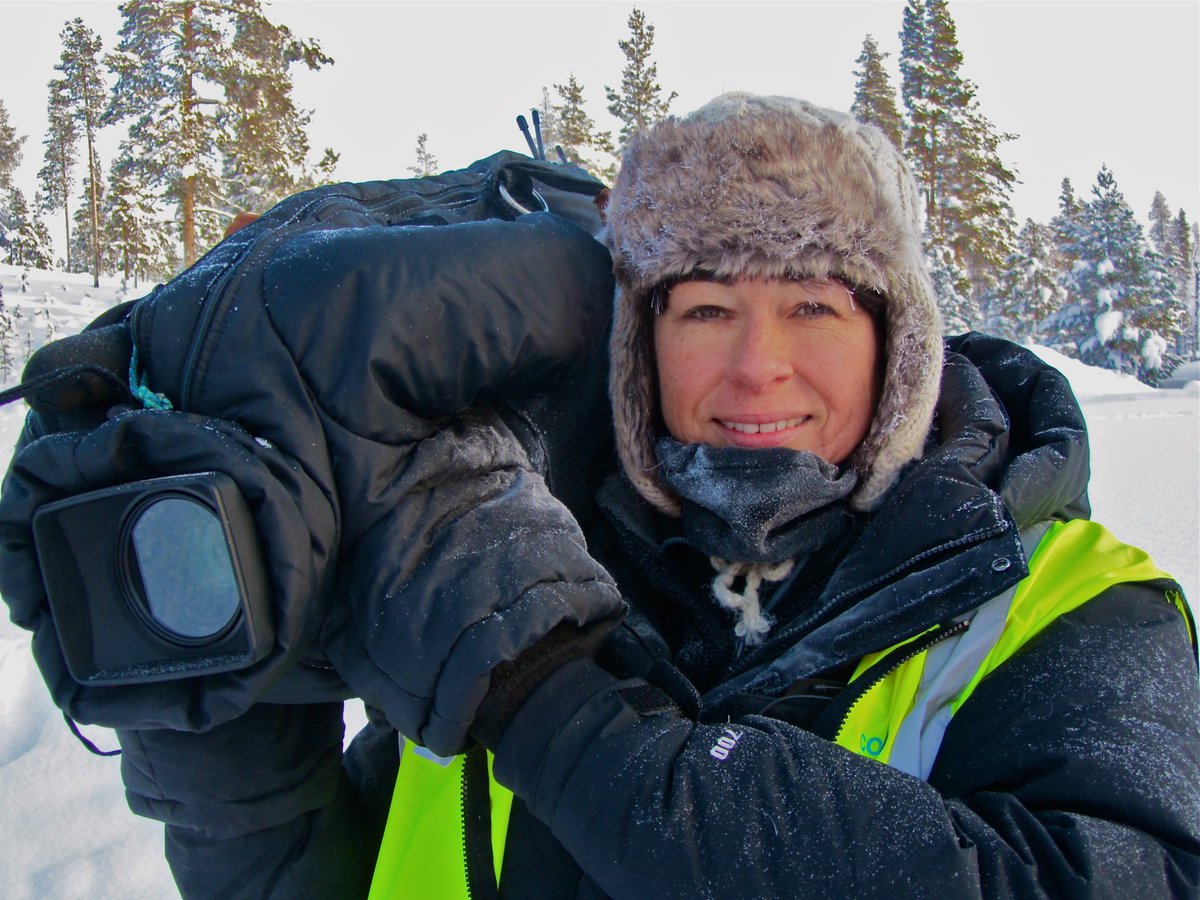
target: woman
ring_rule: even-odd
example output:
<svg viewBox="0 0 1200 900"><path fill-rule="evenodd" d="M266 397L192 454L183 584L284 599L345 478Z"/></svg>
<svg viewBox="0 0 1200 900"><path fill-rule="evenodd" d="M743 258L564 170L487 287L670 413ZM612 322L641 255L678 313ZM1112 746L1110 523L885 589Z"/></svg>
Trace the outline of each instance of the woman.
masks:
<svg viewBox="0 0 1200 900"><path fill-rule="evenodd" d="M799 101L732 94L632 140L607 209L607 235L617 282L610 385L619 467L599 487L586 542L514 436L521 417L479 410L436 424L388 407L395 391L320 394L321 379L304 380L322 414L312 432L342 448L324 490L342 518L334 605L305 670L342 681L280 686L243 714L197 735L160 727L120 732L130 806L167 823L167 854L185 896L361 896L494 896L547 898L1101 895L1194 897L1200 888L1200 703L1192 629L1177 584L1087 519L1084 423L1064 378L1016 346L976 334L944 343L921 248L920 202L901 156L876 129ZM507 334L524 335L519 318L556 323L561 289L524 297L501 291ZM380 712L341 762L342 682ZM541 412L541 423L598 425L583 402ZM360 456L387 461L378 480L346 478ZM394 447L392 420L419 424L421 439ZM527 257L500 240L485 246L529 271ZM555 260L560 271L594 263L578 248Z"/></svg>
<svg viewBox="0 0 1200 900"><path fill-rule="evenodd" d="M614 417L621 469L598 493L602 518L588 544L632 605L628 620L595 655L585 637L557 632L498 671L470 733L494 752L494 778L517 797L513 813L490 830L506 839L499 879L501 896L555 897L829 896L1192 895L1200 888L1200 779L1197 767L1198 692L1189 621L1177 587L1144 556L1086 520L1086 437L1065 381L1013 346L975 336L943 356L938 316L921 256L918 197L900 156L877 130L798 101L733 94L642 132L629 146L606 212L618 292L611 356ZM422 867L404 856L419 804L406 786L405 758L375 881L376 896L397 895ZM490 890L492 871L466 865L473 891Z"/></svg>

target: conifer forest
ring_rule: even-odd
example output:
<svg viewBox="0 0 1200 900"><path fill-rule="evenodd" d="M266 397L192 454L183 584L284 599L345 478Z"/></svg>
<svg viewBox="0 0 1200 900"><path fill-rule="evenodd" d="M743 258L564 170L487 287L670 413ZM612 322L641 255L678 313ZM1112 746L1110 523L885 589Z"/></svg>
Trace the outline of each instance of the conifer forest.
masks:
<svg viewBox="0 0 1200 900"><path fill-rule="evenodd" d="M47 87L43 134L21 134L11 122L0 86L0 262L22 267L118 277L131 288L166 279L203 256L238 215L260 213L288 195L336 180L337 147L311 147L307 131L313 112L296 105L294 74L333 65L318 41L291 33L259 0L128 0L120 5L121 27L111 47L79 17L62 24L61 54ZM1197 358L1197 292L1200 285L1200 231L1164 196L1125 198L1113 172L1102 166L1089 185L1062 179L1056 214L1050 221L1017 220L1010 199L1019 174L1005 161L1005 142L1013 138L990 120L972 81L965 74L949 0L906 0L899 27L898 83L894 83L875 37L865 34L858 59L847 59L845 75L854 85L853 115L876 126L905 153L924 203L927 259L948 334L976 329L1046 346L1089 364L1135 375L1150 385L1163 379L1183 360ZM655 26L641 10L633 7L615 44L625 65L604 85L582 85L574 72L550 73L546 84L527 87L550 158L585 167L607 181L615 177L621 146L638 128L672 113L677 94L662 85L654 57ZM436 127L428 129L392 178L439 172ZM31 197L11 177L24 156L41 152L43 162ZM586 97L602 96L611 127L596 123ZM99 133L121 135L116 155L101 158ZM0 297L0 333L14 324ZM5 354L20 354L5 337Z"/></svg>

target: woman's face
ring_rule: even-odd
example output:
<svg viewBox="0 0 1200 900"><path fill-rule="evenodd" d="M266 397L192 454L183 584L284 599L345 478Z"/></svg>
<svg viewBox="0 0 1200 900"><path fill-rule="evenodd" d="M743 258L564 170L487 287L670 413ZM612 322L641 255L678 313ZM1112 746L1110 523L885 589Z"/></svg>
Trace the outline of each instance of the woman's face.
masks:
<svg viewBox="0 0 1200 900"><path fill-rule="evenodd" d="M686 281L672 287L666 310L655 318L654 339L662 413L667 430L678 442L754 448L779 447L810 451L836 465L846 460L866 436L880 394L879 339L871 316L838 280L770 281L740 279L732 282Z"/></svg>

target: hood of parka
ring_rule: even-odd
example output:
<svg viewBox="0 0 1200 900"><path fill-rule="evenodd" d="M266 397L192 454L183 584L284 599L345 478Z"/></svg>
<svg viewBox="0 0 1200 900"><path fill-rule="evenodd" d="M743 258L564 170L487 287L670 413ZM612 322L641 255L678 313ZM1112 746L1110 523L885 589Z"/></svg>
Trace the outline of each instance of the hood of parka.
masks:
<svg viewBox="0 0 1200 900"><path fill-rule="evenodd" d="M870 289L885 298L886 361L881 398L868 434L849 462L861 475L852 502L857 509L871 509L888 492L903 465L920 456L936 402L942 359L941 323L922 253L922 212L914 181L899 152L878 129L796 99L733 93L721 96L685 118L669 118L638 133L629 142L607 208L605 240L613 257L617 288L611 350L610 388L619 453L626 474L641 496L666 514L679 516L681 501L656 478L654 444L661 429L653 355L651 293L656 286L701 271L720 278L839 278L856 287Z"/></svg>

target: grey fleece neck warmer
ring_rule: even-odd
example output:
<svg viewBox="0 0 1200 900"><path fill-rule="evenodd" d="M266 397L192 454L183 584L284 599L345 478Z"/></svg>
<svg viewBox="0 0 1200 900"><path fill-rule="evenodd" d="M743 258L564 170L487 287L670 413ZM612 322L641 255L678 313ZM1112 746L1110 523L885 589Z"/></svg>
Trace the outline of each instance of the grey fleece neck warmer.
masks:
<svg viewBox="0 0 1200 900"><path fill-rule="evenodd" d="M794 559L803 562L816 550L841 534L851 521L848 499L859 479L851 468L840 474L837 467L812 453L781 448L766 449L718 448L703 444L683 444L664 436L655 445L659 478L682 499L682 524L686 538L707 556L752 563L776 563Z"/></svg>

